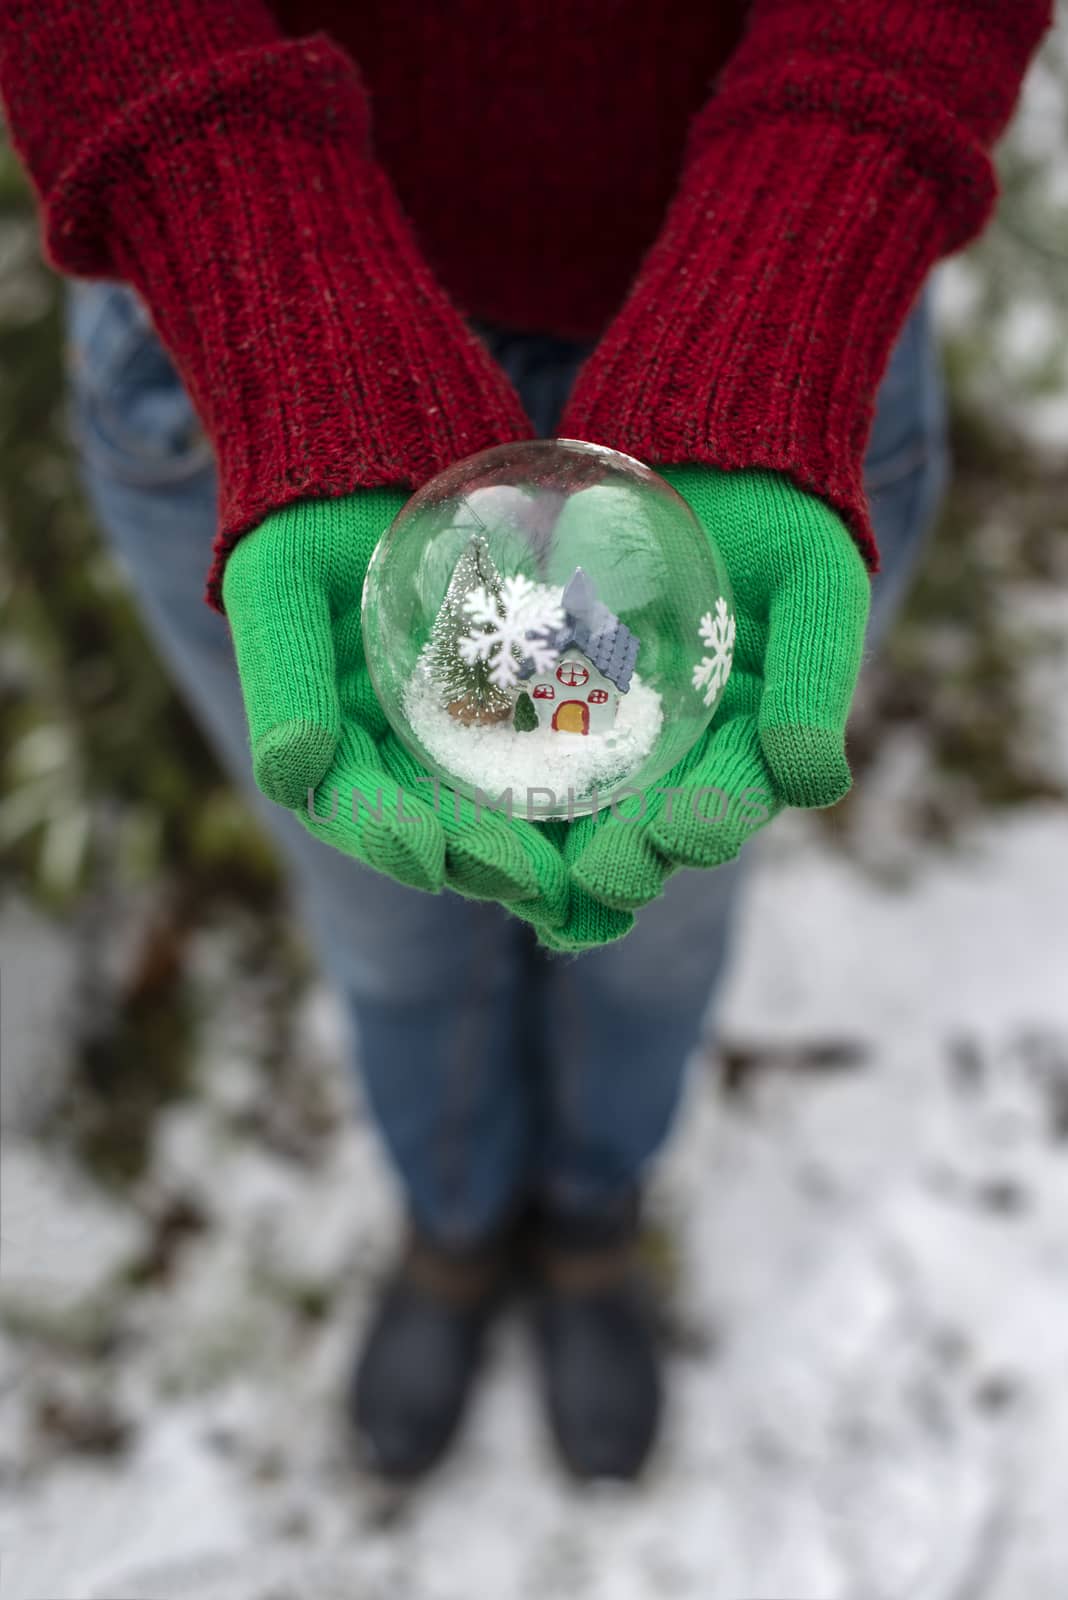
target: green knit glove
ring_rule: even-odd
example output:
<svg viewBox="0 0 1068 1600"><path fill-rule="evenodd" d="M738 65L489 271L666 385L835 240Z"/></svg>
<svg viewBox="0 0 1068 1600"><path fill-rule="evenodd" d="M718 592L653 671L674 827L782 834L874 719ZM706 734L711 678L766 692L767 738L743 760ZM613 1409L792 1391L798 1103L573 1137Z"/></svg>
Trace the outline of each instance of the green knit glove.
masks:
<svg viewBox="0 0 1068 1600"><path fill-rule="evenodd" d="M574 822L561 844L572 879L571 909L565 925L540 929L542 942L557 950L583 950L626 933L635 909L660 895L665 879L678 867L714 867L734 857L748 837L786 806L830 807L850 789L851 777L844 749L845 724L860 668L869 604L870 581L858 549L839 517L821 500L799 490L782 475L756 470L733 472L686 466L659 469L688 503L723 555L734 593L736 634L732 672L711 727L682 761L639 803L637 796L620 803L621 820L609 812ZM722 790L731 798L727 809L716 796L692 803L700 789ZM570 502L563 515L582 516L582 495Z"/></svg>
<svg viewBox="0 0 1068 1600"><path fill-rule="evenodd" d="M549 928L566 920L568 900L567 871L556 843L529 822L486 811L476 820L473 804L442 789L436 807L433 789L421 767L392 734L374 693L363 653L361 617L362 584L375 545L407 498L397 490L365 490L341 499L298 502L272 514L238 544L227 562L223 589L248 719L255 779L267 797L293 810L311 832L337 848L405 884L433 892L447 886L468 897L496 900ZM309 813L308 789L316 791L316 819ZM334 790L338 794L336 819L332 817Z"/></svg>

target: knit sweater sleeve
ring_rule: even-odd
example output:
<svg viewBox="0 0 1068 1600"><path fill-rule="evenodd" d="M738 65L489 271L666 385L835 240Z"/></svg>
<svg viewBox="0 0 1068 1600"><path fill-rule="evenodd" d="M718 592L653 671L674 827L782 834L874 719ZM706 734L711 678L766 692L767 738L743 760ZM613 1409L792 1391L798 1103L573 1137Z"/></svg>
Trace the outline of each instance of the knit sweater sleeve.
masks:
<svg viewBox="0 0 1068 1600"><path fill-rule="evenodd" d="M208 595L218 604L223 562L235 540L273 510L299 497L340 495L360 486L415 486L459 456L531 432L517 397L422 262L398 201L370 152L367 97L356 65L323 35L287 40L259 0L0 0L0 81L13 138L40 197L46 253L61 272L126 281L141 293L182 375L216 451L220 477L219 535Z"/></svg>
<svg viewBox="0 0 1068 1600"><path fill-rule="evenodd" d="M1027 63L1052 16L1048 0L754 0L745 35L691 130L681 181L658 238L642 263L626 303L580 375L560 432L614 446L653 463L780 470L840 511L873 570L878 560L863 488L862 467L878 383L909 307L933 264L978 234L990 213L997 189L988 151L1011 113Z"/></svg>

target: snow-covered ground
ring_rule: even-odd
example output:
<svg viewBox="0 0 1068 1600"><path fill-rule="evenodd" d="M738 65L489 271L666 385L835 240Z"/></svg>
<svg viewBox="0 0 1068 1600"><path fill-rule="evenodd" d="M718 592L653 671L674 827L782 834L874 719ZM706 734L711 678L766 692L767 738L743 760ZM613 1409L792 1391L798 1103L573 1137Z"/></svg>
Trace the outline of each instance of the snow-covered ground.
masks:
<svg viewBox="0 0 1068 1600"><path fill-rule="evenodd" d="M451 1464L418 1492L390 1493L348 1464L336 1398L357 1326L393 1240L392 1194L366 1121L351 1111L329 999L313 995L302 1026L303 1052L330 1113L311 1155L274 1150L255 1113L264 1088L241 1055L242 1022L222 1001L200 1065L200 1094L164 1114L151 1176L130 1206L107 1202L13 1131L5 1136L0 1373L0 1538L3 1600L394 1600L675 1597L679 1600L1063 1600L1068 1574L1068 814L1052 806L1010 811L891 889L827 849L817 828L793 819L769 835L755 875L723 1016L720 1053L695 1063L690 1099L656 1188L656 1214L670 1242L672 1394L662 1449L640 1490L577 1492L556 1468L539 1415L521 1319L502 1327L489 1376ZM161 1206L178 1195L194 1220L169 1259L158 1260Z"/></svg>

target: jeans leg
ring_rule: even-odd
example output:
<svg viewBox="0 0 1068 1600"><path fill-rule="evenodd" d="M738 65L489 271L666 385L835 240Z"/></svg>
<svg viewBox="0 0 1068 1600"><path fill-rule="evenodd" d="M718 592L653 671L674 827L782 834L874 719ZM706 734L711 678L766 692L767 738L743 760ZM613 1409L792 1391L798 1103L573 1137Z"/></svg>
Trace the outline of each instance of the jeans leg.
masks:
<svg viewBox="0 0 1068 1600"><path fill-rule="evenodd" d="M745 849L737 860L711 872L683 871L668 880L662 898L641 910L631 933L620 943L573 958L553 957L543 987L542 1051L548 1100L539 1179L542 1189L560 1204L610 1212L620 1205L665 1136L680 1098L688 1056L699 1039L727 963L731 928L750 852ZM882 569L873 586L869 649L885 637L930 530L947 474L943 393L927 300L922 298L903 330L880 389L865 471L872 514L882 553Z"/></svg>
<svg viewBox="0 0 1068 1600"><path fill-rule="evenodd" d="M611 1216L625 1204L636 1180L669 1131L680 1099L685 1070L727 963L732 921L745 868L739 859L710 872L684 871L670 878L661 897L642 909L630 934L621 942L574 957L550 957L544 992L542 1035L545 1042L542 1085L549 1107L543 1114L538 1180L540 1190L555 1207Z"/></svg>
<svg viewBox="0 0 1068 1600"><path fill-rule="evenodd" d="M471 325L516 389L538 436L544 438L555 437L558 422L581 365L593 350L595 341L581 341L540 334L517 332L497 325L474 320Z"/></svg>
<svg viewBox="0 0 1068 1600"><path fill-rule="evenodd" d="M212 458L183 389L135 296L115 284L75 285L69 319L73 427L87 489L102 528L140 603L151 637L227 768L282 851L324 963L353 1010L366 1095L399 1173L415 1218L432 1233L458 1245L479 1238L505 1215L528 1164L530 1119L526 1079L517 1069L514 1030L523 928L497 907L408 889L359 865L312 837L286 809L270 804L252 783L243 706L227 626L201 599L215 524L216 481Z"/></svg>

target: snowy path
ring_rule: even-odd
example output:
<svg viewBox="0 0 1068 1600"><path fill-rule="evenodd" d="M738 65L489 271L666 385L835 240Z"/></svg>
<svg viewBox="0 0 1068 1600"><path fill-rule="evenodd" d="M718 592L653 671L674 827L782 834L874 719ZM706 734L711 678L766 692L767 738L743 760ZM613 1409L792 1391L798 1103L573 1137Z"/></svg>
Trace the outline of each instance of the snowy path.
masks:
<svg viewBox="0 0 1068 1600"><path fill-rule="evenodd" d="M300 1169L241 1131L241 1110L255 1095L224 1019L200 1099L167 1114L153 1183L194 1197L213 1224L185 1245L169 1285L102 1297L119 1354L94 1364L47 1341L29 1361L24 1339L0 1342L0 1542L3 1600L579 1600L1064 1600L1068 1576L1068 816L1019 810L903 889L879 889L799 822L774 832L760 864L724 1017L727 1077L703 1063L658 1188L658 1207L682 1259L675 1302L672 1411L656 1467L640 1492L577 1492L558 1475L541 1428L521 1326L503 1328L493 1369L452 1464L418 1494L398 1497L351 1473L331 1417L332 1396L374 1273L389 1252L390 1193L367 1130L342 1116L312 1167ZM11 1143L2 1305L9 1327L72 1317L84 1334L111 1278L137 1254L129 1216L105 1214ZM56 1415L57 1396L74 1418L112 1417L127 1440L107 1456L50 1450L41 1416ZM81 1287L59 1292L77 1258Z"/></svg>

